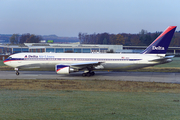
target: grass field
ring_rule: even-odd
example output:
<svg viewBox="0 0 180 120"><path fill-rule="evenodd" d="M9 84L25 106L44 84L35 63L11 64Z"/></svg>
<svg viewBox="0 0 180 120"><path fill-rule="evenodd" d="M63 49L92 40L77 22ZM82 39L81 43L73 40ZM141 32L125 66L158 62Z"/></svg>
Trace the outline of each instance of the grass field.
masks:
<svg viewBox="0 0 180 120"><path fill-rule="evenodd" d="M180 84L176 84L147 82L139 82L117 81L110 81L72 80L0 80L0 119L4 120L19 120L23 119L32 120L47 120L51 119L56 120L73 120L71 119L80 120L111 120L109 119L117 120L121 119L126 120L145 120L143 119L152 120L156 119L171 120L176 120L180 118L179 110L180 106ZM174 61L170 63L144 69L145 71L151 69L154 71L160 70L161 71L167 71L167 72L175 70L175 72L179 72L180 61L179 63L180 58L174 58ZM0 61L0 66L5 70L12 70L3 64L3 61Z"/></svg>
<svg viewBox="0 0 180 120"><path fill-rule="evenodd" d="M155 66L153 67L180 67L180 57L177 57L173 58L173 61L169 63Z"/></svg>
<svg viewBox="0 0 180 120"><path fill-rule="evenodd" d="M74 119L81 120L111 120L109 119L117 120L121 119L126 120L134 120L145 119L152 120L157 119L170 120L175 120L180 118L179 110L180 106L180 90L180 85L178 84L157 83L139 82L113 81L101 81L59 80L0 80L0 97L0 119L12 119L10 120L25 119L32 120L37 119L50 120L48 119L59 120L70 120Z"/></svg>
<svg viewBox="0 0 180 120"><path fill-rule="evenodd" d="M3 60L0 60L0 66L5 66L5 63L4 65Z"/></svg>
<svg viewBox="0 0 180 120"><path fill-rule="evenodd" d="M180 104L178 101L180 97L180 94L168 93L138 93L130 92L126 93L122 92L112 92L78 91L56 91L38 90L34 91L14 90L1 90L0 93L1 97L0 98L1 103L0 112L0 119L19 120L19 119L36 120L50 120L48 119L57 120L117 120L121 119L126 120L159 120L161 119L166 120L176 120L180 118L179 110Z"/></svg>

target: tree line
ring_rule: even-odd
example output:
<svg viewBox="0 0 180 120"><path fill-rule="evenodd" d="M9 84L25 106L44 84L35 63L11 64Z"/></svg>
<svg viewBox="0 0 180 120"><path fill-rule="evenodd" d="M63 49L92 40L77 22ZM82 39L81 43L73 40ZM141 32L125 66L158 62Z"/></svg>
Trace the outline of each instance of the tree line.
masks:
<svg viewBox="0 0 180 120"><path fill-rule="evenodd" d="M134 46L147 46L153 42L162 32L157 32L151 33L146 31L148 30L143 30L143 29L137 34L132 34L122 33L117 34L101 33L96 34L96 33L91 34L83 33L79 32L78 36L81 44L104 44L117 45ZM180 32L175 32L171 43L170 46L174 46L178 47L179 46L180 48Z"/></svg>
<svg viewBox="0 0 180 120"><path fill-rule="evenodd" d="M97 33L90 34L79 32L78 37L81 44L102 44L117 45L134 46L147 46L159 36L162 32L157 32L151 33L146 31L148 30L143 30L143 29L137 34L126 34L128 33L111 34L104 32L106 33L101 33L95 34ZM20 35L18 34L13 34L10 38L10 43L13 44L33 43L38 43L43 39L42 36L32 34L28 33ZM173 47L180 47L180 31L176 31L172 39L170 46Z"/></svg>
<svg viewBox="0 0 180 120"><path fill-rule="evenodd" d="M41 42L39 41L43 39L41 38L43 37L39 36L33 34L27 33L28 34L23 34L21 35L17 34L13 34L10 38L10 43L12 44L16 44L31 43L37 43Z"/></svg>

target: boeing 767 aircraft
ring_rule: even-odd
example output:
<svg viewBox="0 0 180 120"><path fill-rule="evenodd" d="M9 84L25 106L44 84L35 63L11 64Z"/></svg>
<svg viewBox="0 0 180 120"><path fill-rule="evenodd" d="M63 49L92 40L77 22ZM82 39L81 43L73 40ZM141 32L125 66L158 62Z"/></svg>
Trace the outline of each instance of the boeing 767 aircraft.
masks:
<svg viewBox="0 0 180 120"><path fill-rule="evenodd" d="M85 72L81 75L84 76L91 76L95 74L96 73L92 70L128 70L141 68L171 62L174 56L166 56L166 52L168 48L175 31L176 27L177 26L169 26L166 30L151 43L142 53L138 54L104 54L98 53L100 54L86 53L19 53L11 55L4 61L4 65L5 64L14 68L16 72L16 75L20 75L19 74L18 70L22 68L54 68L58 75L59 74L68 74L72 72L84 71Z"/></svg>

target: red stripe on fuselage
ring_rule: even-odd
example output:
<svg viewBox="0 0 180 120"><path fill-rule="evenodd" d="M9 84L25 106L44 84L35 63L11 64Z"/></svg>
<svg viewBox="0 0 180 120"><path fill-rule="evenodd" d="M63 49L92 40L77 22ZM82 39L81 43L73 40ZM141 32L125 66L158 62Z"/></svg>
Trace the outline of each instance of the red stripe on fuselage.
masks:
<svg viewBox="0 0 180 120"><path fill-rule="evenodd" d="M4 61L2 62L4 63L12 61L15 61L13 60L6 60Z"/></svg>
<svg viewBox="0 0 180 120"><path fill-rule="evenodd" d="M7 60L3 61L3 63L14 61L23 61L21 60Z"/></svg>

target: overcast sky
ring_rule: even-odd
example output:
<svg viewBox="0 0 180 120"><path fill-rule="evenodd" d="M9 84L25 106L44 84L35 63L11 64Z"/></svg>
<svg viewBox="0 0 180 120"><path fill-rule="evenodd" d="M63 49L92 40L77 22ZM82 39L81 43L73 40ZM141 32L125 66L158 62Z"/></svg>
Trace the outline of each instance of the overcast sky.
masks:
<svg viewBox="0 0 180 120"><path fill-rule="evenodd" d="M101 33L105 32L117 34L120 33L139 33L143 28L149 32L163 31L169 26L180 26L180 0L0 0L0 34L8 34L19 33L17 34L29 33L39 35L46 35L55 34L59 36L66 37L77 37L79 32L88 33L88 34L97 33ZM177 30L180 30L180 28L177 27Z"/></svg>

